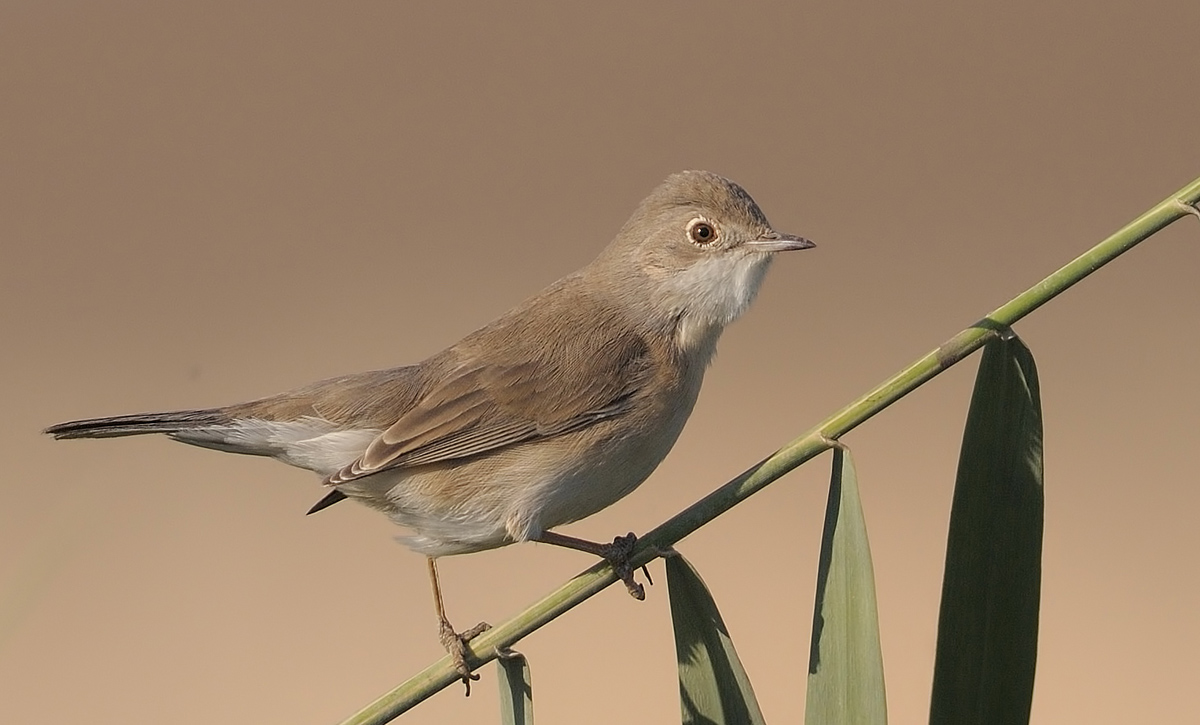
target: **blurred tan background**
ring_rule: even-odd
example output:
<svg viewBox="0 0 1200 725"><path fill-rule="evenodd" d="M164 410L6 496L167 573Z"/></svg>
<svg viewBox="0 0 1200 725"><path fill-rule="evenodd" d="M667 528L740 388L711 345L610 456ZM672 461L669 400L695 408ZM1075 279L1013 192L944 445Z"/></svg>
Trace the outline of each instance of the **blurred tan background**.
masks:
<svg viewBox="0 0 1200 725"><path fill-rule="evenodd" d="M1137 2L836 4L794 3L484 7L480 4L39 2L0 5L0 322L4 412L0 419L0 722L336 722L440 656L422 558L399 547L385 518L348 503L305 518L321 491L314 477L271 461L218 454L155 438L54 443L38 430L68 418L220 404L256 397L334 374L418 361L592 258L652 186L679 168L710 168L744 184L780 229L811 236L820 248L778 260L752 312L727 332L690 425L661 469L632 497L567 531L595 539L653 527L1199 175L1198 4ZM1037 722L1193 721L1200 646L1197 508L1200 224L1188 219L1163 232L1019 325L1040 364L1046 421L1048 499L1041 648L1034 716ZM975 365L971 359L852 434L876 563L892 722L926 720L940 578L953 471ZM680 545L712 587L771 723L799 722L828 457L800 469ZM641 604L614 587L518 645L532 660L537 718L543 723L671 722L679 717L666 591L661 581ZM442 567L450 615L459 626L503 620L593 562L575 553L528 545L447 560ZM490 666L469 701L454 687L406 716L409 723L494 722L496 679Z"/></svg>

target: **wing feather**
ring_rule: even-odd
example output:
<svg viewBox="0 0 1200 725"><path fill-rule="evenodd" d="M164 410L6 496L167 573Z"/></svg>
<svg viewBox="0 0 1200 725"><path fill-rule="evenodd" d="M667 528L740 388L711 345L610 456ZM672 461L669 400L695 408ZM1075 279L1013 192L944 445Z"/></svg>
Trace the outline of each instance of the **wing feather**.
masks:
<svg viewBox="0 0 1200 725"><path fill-rule="evenodd" d="M632 408L638 394L653 373L653 360L643 339L630 331L618 332L604 326L581 334L566 336L563 344L552 350L523 338L495 341L508 344L500 358L487 363L461 354L441 363L440 384L426 390L416 403L371 443L359 459L327 479L330 485L342 484L389 469L425 465L470 457L537 439L563 435L621 415Z"/></svg>

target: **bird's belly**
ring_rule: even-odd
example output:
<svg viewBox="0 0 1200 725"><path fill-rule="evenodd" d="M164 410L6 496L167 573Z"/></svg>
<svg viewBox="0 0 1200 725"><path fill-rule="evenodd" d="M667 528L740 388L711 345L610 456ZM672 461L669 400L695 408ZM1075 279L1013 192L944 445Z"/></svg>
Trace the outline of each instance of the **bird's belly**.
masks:
<svg viewBox="0 0 1200 725"><path fill-rule="evenodd" d="M592 436L579 446L586 450L574 452L572 458L580 464L563 470L561 475L548 479L536 489L531 504L517 510L516 517L522 524L509 530L528 532L524 538L532 538L549 529L587 517L611 505L630 493L646 480L671 450L689 416L695 398L694 394L681 396L680 405L669 410L668 414L654 417L651 424L624 429L621 436Z"/></svg>
<svg viewBox="0 0 1200 725"><path fill-rule="evenodd" d="M627 439L610 445L603 455L593 457L589 466L567 472L539 487L536 505L528 510L529 530L536 531L535 536L545 530L585 518L613 504L630 493L646 480L670 450L676 436L672 436L667 440Z"/></svg>
<svg viewBox="0 0 1200 725"><path fill-rule="evenodd" d="M571 433L501 448L478 456L412 468L390 469L337 487L344 493L388 514L394 522L415 532L400 540L412 549L433 556L467 553L538 538L546 530L590 516L623 498L645 481L674 445L691 412L699 390L703 369L699 368L680 380L680 386L645 404L634 419L610 419Z"/></svg>

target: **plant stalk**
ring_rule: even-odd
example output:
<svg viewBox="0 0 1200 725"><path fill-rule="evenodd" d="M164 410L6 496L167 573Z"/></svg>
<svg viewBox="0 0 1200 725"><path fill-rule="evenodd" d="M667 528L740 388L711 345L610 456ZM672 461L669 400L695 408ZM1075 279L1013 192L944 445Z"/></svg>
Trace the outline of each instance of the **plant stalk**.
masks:
<svg viewBox="0 0 1200 725"><path fill-rule="evenodd" d="M836 440L984 345L990 338L1006 333L1013 324L1134 246L1184 216L1200 216L1200 179L1196 179L1069 263L902 370L792 442L640 538L632 560L635 567L648 562L691 533L787 473L831 447ZM473 666L480 666L496 658L496 649L509 646L617 581L607 563L599 561L511 619L472 639ZM434 663L346 720L341 725L374 725L385 724L438 691L460 680L447 657Z"/></svg>

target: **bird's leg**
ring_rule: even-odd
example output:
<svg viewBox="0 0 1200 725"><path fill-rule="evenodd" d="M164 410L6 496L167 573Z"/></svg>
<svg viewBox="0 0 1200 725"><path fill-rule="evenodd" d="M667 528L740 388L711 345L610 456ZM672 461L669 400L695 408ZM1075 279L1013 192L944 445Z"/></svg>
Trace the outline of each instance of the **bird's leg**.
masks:
<svg viewBox="0 0 1200 725"><path fill-rule="evenodd" d="M461 634L455 631L446 616L434 557L427 557L428 570L432 587L436 611L439 621L439 640L448 653L455 668L465 686L465 695L469 697L471 689L471 682L480 679L479 674L473 674L466 661L468 651L465 643L492 627L484 621Z"/></svg>
<svg viewBox="0 0 1200 725"><path fill-rule="evenodd" d="M593 554L606 560L620 579L624 582L630 595L641 601L646 597L644 587L635 580L633 568L629 561L637 541L637 536L631 532L624 536L617 536L611 544L601 544L545 530L535 541L577 550ZM644 564L641 568L649 584L653 584L648 570Z"/></svg>

